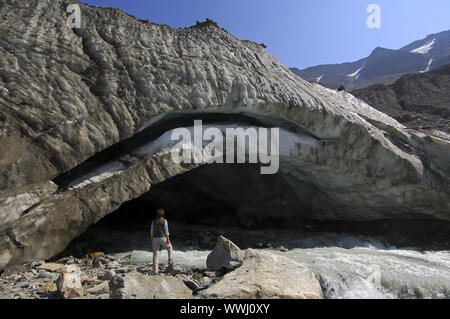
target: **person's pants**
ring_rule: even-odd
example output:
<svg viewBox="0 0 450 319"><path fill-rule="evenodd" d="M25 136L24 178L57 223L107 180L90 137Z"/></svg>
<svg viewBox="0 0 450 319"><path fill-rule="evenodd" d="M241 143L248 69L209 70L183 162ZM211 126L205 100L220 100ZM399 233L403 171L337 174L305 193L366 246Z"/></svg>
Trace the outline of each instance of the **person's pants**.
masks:
<svg viewBox="0 0 450 319"><path fill-rule="evenodd" d="M153 241L152 247L153 249L153 270L156 275L158 273L159 261L158 254L160 249L163 248L167 249L168 253L168 261L169 265L173 265L173 249L171 244L167 244L167 239L165 239L161 241Z"/></svg>

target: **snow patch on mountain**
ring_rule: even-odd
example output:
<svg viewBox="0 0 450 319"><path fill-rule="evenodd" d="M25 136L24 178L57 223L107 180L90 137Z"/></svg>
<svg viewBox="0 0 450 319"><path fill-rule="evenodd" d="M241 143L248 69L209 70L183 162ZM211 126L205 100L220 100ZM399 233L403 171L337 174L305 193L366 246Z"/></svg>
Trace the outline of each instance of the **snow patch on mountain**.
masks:
<svg viewBox="0 0 450 319"><path fill-rule="evenodd" d="M430 71L431 65L433 61L433 59L430 59L427 66L425 70L421 71L421 73L424 73Z"/></svg>
<svg viewBox="0 0 450 319"><path fill-rule="evenodd" d="M435 43L436 39L435 37L433 40L420 47L415 49L409 52L412 52L410 53L428 54L428 53L433 47Z"/></svg>
<svg viewBox="0 0 450 319"><path fill-rule="evenodd" d="M322 75L316 78L316 82L320 82L324 75Z"/></svg>
<svg viewBox="0 0 450 319"><path fill-rule="evenodd" d="M363 67L357 70L353 73L349 74L346 75L349 77L359 79L360 73L363 68Z"/></svg>

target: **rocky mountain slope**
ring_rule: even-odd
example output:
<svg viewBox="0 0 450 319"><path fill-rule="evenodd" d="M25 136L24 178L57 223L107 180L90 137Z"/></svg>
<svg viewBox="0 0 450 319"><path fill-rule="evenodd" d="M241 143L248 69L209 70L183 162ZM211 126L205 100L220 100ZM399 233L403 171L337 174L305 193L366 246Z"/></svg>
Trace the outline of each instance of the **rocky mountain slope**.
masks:
<svg viewBox="0 0 450 319"><path fill-rule="evenodd" d="M317 220L342 220L427 219L450 220L449 210L450 141L409 129L346 92L337 92L303 80L284 66L262 46L248 41L240 41L210 22L182 30L138 20L116 9L103 9L80 4L83 25L78 30L67 27L67 6L74 1L56 0L11 0L0 5L0 84L3 88L0 103L0 270L9 265L35 260L44 260L62 251L89 226L114 211L124 203L149 192L152 186L184 176L189 176L172 185L172 192L195 187L204 197L194 197L198 208L208 199L227 201L241 217L267 215L285 219L299 217ZM242 166L238 173L230 165L178 164L170 160L174 145L167 142L167 136L173 128L193 126L193 119L202 119L208 124L248 127L278 127L285 138L280 141L280 172L273 177L278 182L271 188L271 179L255 174L251 167ZM187 172L196 172L200 167L209 174L180 175ZM171 202L183 199L177 196Z"/></svg>
<svg viewBox="0 0 450 319"><path fill-rule="evenodd" d="M291 70L306 80L318 82L328 87L336 87L343 85L349 90L364 88L376 83L392 83L406 73L421 73L436 69L450 62L450 30L439 33L429 35L425 39L419 40L397 50L392 50L384 48L376 48L368 57L354 62L330 65L320 65L301 70L293 67Z"/></svg>
<svg viewBox="0 0 450 319"><path fill-rule="evenodd" d="M435 129L445 132L450 135L450 64L430 72L418 74L409 74L402 77L394 83L390 85L378 84L359 90L354 91L351 93L381 111L396 119L401 123L411 128L420 129L429 131Z"/></svg>

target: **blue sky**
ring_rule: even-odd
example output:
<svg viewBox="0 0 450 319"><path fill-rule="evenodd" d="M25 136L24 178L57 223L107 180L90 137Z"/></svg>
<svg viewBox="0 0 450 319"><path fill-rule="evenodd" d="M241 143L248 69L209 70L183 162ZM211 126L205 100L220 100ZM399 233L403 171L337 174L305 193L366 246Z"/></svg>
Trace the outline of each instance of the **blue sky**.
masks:
<svg viewBox="0 0 450 319"><path fill-rule="evenodd" d="M116 7L139 18L174 27L185 27L195 24L196 20L204 21L208 16L239 39L250 40L268 45L268 50L287 66L303 68L320 64L329 64L353 61L367 56L376 46L397 49L415 40L421 39L430 34L450 29L450 0L266 0L82 0L82 2L103 7ZM369 4L378 4L381 9L381 29L369 29L365 23L369 15L366 11Z"/></svg>

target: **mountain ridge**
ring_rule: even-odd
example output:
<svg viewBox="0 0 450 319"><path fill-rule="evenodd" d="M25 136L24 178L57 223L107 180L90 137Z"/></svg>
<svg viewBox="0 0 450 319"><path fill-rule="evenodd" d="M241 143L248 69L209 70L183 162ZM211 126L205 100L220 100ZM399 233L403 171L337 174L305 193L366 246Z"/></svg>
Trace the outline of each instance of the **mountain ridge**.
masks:
<svg viewBox="0 0 450 319"><path fill-rule="evenodd" d="M446 133L450 135L450 63L439 68L429 72L416 74L408 74L404 75L394 83L388 85L384 84L375 84L369 87L353 91L352 94L362 100L384 113L394 118L409 128L425 130L436 129Z"/></svg>
<svg viewBox="0 0 450 319"><path fill-rule="evenodd" d="M430 71L438 68L450 62L450 30L437 33L429 35L423 39L415 41L397 50L379 47L375 48L368 57L352 62L348 62L336 64L327 64L310 67L301 70L297 68L289 68L296 74L309 81L318 82L328 87L336 88L342 84L349 90L354 90L367 87L373 84L380 83L391 84L403 75L409 73L417 73Z"/></svg>

